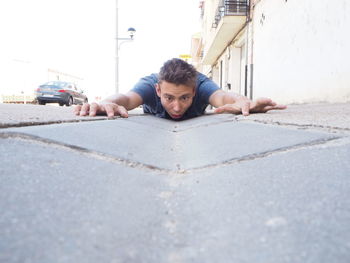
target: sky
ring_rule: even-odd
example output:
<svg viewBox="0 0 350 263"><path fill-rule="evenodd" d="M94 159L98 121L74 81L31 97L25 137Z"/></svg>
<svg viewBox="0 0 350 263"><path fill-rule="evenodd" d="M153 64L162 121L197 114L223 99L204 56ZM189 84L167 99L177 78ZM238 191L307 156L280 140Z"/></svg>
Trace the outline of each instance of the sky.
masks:
<svg viewBox="0 0 350 263"><path fill-rule="evenodd" d="M115 92L115 74L116 0L0 0L0 32L1 36L0 47L0 93L18 92L18 90L31 91L48 79L45 69L49 68L82 78L80 86L90 98L98 95L104 97ZM121 92L126 92L143 76L159 71L159 69L166 60L180 55L189 53L191 44L191 36L200 30L199 0L118 0L119 15L118 19L119 37L128 37L127 29L133 26L136 30L135 41L121 44L119 54L119 79Z"/></svg>

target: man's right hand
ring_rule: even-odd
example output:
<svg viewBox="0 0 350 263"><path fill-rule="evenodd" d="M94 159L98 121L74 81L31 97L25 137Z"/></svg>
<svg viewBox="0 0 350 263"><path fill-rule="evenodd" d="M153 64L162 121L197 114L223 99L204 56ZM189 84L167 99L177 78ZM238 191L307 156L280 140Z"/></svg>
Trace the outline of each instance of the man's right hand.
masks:
<svg viewBox="0 0 350 263"><path fill-rule="evenodd" d="M75 106L74 111L75 114L79 116L88 116L105 115L109 117L120 116L127 119L128 115L127 111L124 107L114 103L106 102L104 103L94 103L88 104L90 103L84 103L83 105L79 105Z"/></svg>

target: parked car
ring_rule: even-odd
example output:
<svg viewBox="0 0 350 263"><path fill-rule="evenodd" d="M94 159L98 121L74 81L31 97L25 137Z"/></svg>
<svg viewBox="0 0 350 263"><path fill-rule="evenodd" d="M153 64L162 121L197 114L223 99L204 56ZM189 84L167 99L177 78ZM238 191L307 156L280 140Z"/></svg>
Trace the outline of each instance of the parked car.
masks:
<svg viewBox="0 0 350 263"><path fill-rule="evenodd" d="M88 102L87 96L83 92L83 91L78 89L76 85L73 83L61 81L51 81L39 86L36 90L36 99L39 105L44 105L47 103L57 103L61 106L65 105L70 106L74 104L82 104Z"/></svg>

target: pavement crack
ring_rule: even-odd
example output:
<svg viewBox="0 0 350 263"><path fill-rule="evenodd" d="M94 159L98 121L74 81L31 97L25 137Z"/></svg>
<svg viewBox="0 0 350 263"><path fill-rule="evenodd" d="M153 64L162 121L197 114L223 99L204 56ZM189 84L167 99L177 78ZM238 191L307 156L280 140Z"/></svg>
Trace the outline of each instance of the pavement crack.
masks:
<svg viewBox="0 0 350 263"><path fill-rule="evenodd" d="M205 127L210 127L208 126L216 125L224 123L233 122L234 120L235 119L231 119L229 120L221 121L209 123L193 126L186 128L176 130L176 132L185 132L189 130Z"/></svg>
<svg viewBox="0 0 350 263"><path fill-rule="evenodd" d="M64 143L53 140L46 139L38 136L21 133L15 132L4 132L0 134L0 138L5 139L19 139L47 146L51 146L65 150L72 151L92 158L106 161L119 164L119 165L123 165L131 168L144 169L154 171L169 173L174 172L173 170L166 169L151 165L139 162L113 156L103 153L85 148L78 146Z"/></svg>
<svg viewBox="0 0 350 263"><path fill-rule="evenodd" d="M125 119L119 116L108 117L106 116L100 115L98 116L93 117L87 116L81 117L78 119L57 120L47 121L24 121L16 123L0 123L0 129L9 128L23 127L34 126L50 125L54 124L73 123L86 122L99 121L110 120L114 120L118 119L122 120ZM130 114L128 119L130 120L133 117L139 116L143 116L143 114Z"/></svg>
<svg viewBox="0 0 350 263"><path fill-rule="evenodd" d="M7 128L23 127L34 126L50 125L54 124L71 123L85 122L92 121L96 121L107 120L107 117L102 117L104 118L85 119L71 120L64 120L46 121L38 122L34 121L30 121L17 123L0 123L0 129Z"/></svg>
<svg viewBox="0 0 350 263"><path fill-rule="evenodd" d="M250 154L243 156L226 160L222 162L193 168L186 170L186 172L198 171L213 168L225 166L248 161L252 161L257 159L261 159L272 155L290 152L290 151L294 151L301 150L306 148L318 146L327 144L328 143L336 141L341 141L344 137L331 137L333 138L321 139L315 140L310 142L298 144L290 146L278 148L273 150ZM346 137L345 138L345 144L349 142L348 141Z"/></svg>
<svg viewBox="0 0 350 263"><path fill-rule="evenodd" d="M96 151L86 148L40 137L23 133L15 132L0 133L0 138L5 139L19 139L35 143L58 148L65 150L72 151L92 158L122 165L127 167L157 172L164 174L178 176L184 176L190 172L215 168L260 159L273 155L280 154L306 149L312 147L326 147L337 146L346 144L350 144L350 137L346 136L337 136L319 139L303 143L278 148L261 152L249 154L215 163L191 168L182 168L180 163L176 164L176 169L169 169L143 163L127 159Z"/></svg>
<svg viewBox="0 0 350 263"><path fill-rule="evenodd" d="M166 126L163 127L159 125L155 125L154 127L158 129L163 130L174 133L180 133L185 132L189 130L195 129L203 127L207 127L213 125L217 125L223 123L232 122L234 121L238 118L234 116L233 118L223 120L219 120L205 123L192 125L188 127L181 128L181 124L182 125L187 122L193 120L191 119L183 121L185 122L180 122L161 118L158 120L166 122L168 125L170 122L170 126L166 127ZM149 126L149 124L145 123L140 123L136 121L132 120L129 120L140 125L145 126ZM215 115L211 113L208 113L201 117L205 119L205 116L210 115Z"/></svg>
<svg viewBox="0 0 350 263"><path fill-rule="evenodd" d="M237 119L238 122L252 122L264 124L273 125L283 126L294 127L294 128L308 130L308 129L313 130L317 130L330 133L346 132L350 132L350 128L344 128L333 126L326 125L306 124L300 124L285 122L276 121L258 120L253 120L251 119L247 120L241 119Z"/></svg>

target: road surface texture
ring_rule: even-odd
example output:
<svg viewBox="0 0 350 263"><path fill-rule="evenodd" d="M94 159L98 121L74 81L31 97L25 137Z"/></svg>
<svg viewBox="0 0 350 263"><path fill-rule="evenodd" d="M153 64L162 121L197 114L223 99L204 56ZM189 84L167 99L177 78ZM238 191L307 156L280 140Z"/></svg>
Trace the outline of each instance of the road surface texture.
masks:
<svg viewBox="0 0 350 263"><path fill-rule="evenodd" d="M227 114L218 115L212 114L181 122L166 120L134 112L128 119L99 117L74 117L72 108L28 105L0 105L0 240L0 262L153 262L188 262L209 263L216 262L289 263L305 262L324 263L350 262L350 103L344 104L318 104L290 105L286 111L272 111L266 114L254 114L247 117Z"/></svg>

